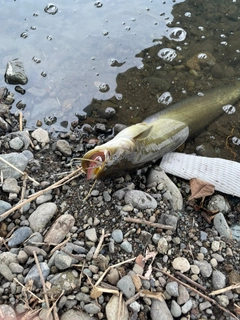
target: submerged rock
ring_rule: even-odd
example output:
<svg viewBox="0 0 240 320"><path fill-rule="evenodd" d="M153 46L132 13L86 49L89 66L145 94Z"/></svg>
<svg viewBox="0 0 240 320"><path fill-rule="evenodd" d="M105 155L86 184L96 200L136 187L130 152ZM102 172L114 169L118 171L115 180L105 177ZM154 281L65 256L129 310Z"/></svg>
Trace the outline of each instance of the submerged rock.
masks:
<svg viewBox="0 0 240 320"><path fill-rule="evenodd" d="M13 60L8 62L7 65L5 75L5 79L6 83L11 84L20 84L25 85L28 81L28 79L24 69L22 61L18 60L20 59L15 59Z"/></svg>

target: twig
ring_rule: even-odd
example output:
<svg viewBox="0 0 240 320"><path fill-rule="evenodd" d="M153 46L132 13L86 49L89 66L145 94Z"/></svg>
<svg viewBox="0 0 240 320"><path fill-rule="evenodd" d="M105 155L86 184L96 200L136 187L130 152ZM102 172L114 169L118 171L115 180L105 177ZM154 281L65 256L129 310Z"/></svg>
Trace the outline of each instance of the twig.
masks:
<svg viewBox="0 0 240 320"><path fill-rule="evenodd" d="M142 296L141 292L137 292L137 293L126 301L126 305L128 305L136 301L138 298Z"/></svg>
<svg viewBox="0 0 240 320"><path fill-rule="evenodd" d="M49 307L49 302L47 294L45 281L43 277L42 271L38 260L37 255L35 251L33 251L34 259L35 259L35 263L36 263L40 278L41 284L42 282L43 292L44 296L47 309L49 309L50 305Z"/></svg>
<svg viewBox="0 0 240 320"><path fill-rule="evenodd" d="M222 289L216 290L208 294L210 295L213 296L211 295L216 295L226 292L230 290L232 290L240 288L240 283L236 283L238 284L231 285Z"/></svg>
<svg viewBox="0 0 240 320"><path fill-rule="evenodd" d="M174 227L169 225L165 225L157 223L155 223L148 221L144 219L134 218L128 217L124 217L124 221L129 222L141 224L145 224L155 228L171 230L175 228Z"/></svg>
<svg viewBox="0 0 240 320"><path fill-rule="evenodd" d="M26 173L22 171L10 163L6 160L1 157L0 156L0 160L7 164L9 166L17 171L23 175L26 175ZM30 177L30 176L27 175L28 179L32 181L38 185L40 184L35 180L36 179Z"/></svg>
<svg viewBox="0 0 240 320"><path fill-rule="evenodd" d="M59 244L57 245L51 250L50 255L51 256L54 252L62 247L68 242L70 242L68 241L72 238L70 237L68 237L68 238ZM55 245L54 243L53 245Z"/></svg>
<svg viewBox="0 0 240 320"><path fill-rule="evenodd" d="M109 236L109 234L105 235L105 231L106 230L102 229L102 234L99 241L98 245L94 253L93 258L94 259L96 259L101 249L101 247L105 237Z"/></svg>
<svg viewBox="0 0 240 320"><path fill-rule="evenodd" d="M29 293L39 301L39 303L41 303L44 301L41 299L36 295L28 289L20 282L19 282L17 278L12 279L16 282Z"/></svg>
<svg viewBox="0 0 240 320"><path fill-rule="evenodd" d="M175 274L181 277L185 280L187 281L194 286L199 288L200 289L204 291L206 291L206 287L205 287L194 281L189 278L180 272L177 271Z"/></svg>
<svg viewBox="0 0 240 320"><path fill-rule="evenodd" d="M22 124L23 124L22 120L23 116L22 117L22 113L20 110L19 115L19 131L22 131L23 128Z"/></svg>
<svg viewBox="0 0 240 320"><path fill-rule="evenodd" d="M59 319L58 318L58 315L56 311L56 305L57 303L64 293L64 291L63 289L61 293L56 300L48 311L47 315L49 318L52 311L53 311L54 316L55 320ZM56 317L57 315L57 319Z"/></svg>
<svg viewBox="0 0 240 320"><path fill-rule="evenodd" d="M154 267L153 269L160 272L164 274L175 281L182 285L198 294L202 297L210 302L228 314L232 317L237 320L239 320L235 315L223 307L215 301L216 300L210 298L196 289L185 283L181 281L175 277L170 274L166 272L161 269Z"/></svg>
<svg viewBox="0 0 240 320"><path fill-rule="evenodd" d="M122 319L119 317L121 317L121 313L122 309L121 311L122 307L122 293L121 291L119 296L118 303L118 307L117 320L118 320Z"/></svg>
<svg viewBox="0 0 240 320"><path fill-rule="evenodd" d="M89 198L91 193L97 182L97 180L95 180L93 184L85 198L83 199L83 203Z"/></svg>
<svg viewBox="0 0 240 320"><path fill-rule="evenodd" d="M34 194L29 198L22 202L18 204L14 207L10 209L4 213L0 216L0 220L2 220L9 216L10 214L18 209L19 209L26 204L32 201L40 195L46 192L55 188L60 187L58 186L64 183L67 183L69 179L76 175L78 172L82 172L82 168L79 168L67 176L63 178L57 182L43 190ZM1 160L3 159L1 158L0 158Z"/></svg>

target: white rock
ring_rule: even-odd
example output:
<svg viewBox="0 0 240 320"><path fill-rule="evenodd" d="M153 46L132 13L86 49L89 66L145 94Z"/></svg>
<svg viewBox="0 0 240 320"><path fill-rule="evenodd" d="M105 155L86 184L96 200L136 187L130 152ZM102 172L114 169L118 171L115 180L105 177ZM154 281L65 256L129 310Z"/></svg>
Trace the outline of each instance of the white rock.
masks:
<svg viewBox="0 0 240 320"><path fill-rule="evenodd" d="M172 265L175 270L179 270L184 273L185 272L186 272L190 269L190 265L187 259L183 257L179 257L175 258L172 262Z"/></svg>

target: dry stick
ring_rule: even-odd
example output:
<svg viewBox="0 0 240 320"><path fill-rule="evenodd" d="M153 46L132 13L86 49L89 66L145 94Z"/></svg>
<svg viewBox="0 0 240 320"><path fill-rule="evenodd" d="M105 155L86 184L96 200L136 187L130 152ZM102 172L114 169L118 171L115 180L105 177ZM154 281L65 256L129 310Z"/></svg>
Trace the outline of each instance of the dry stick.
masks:
<svg viewBox="0 0 240 320"><path fill-rule="evenodd" d="M26 175L26 173L22 171L10 163L6 160L1 157L0 156L0 160L7 164L9 166L17 171L23 175ZM30 180L37 184L38 186L39 184L35 179L30 177L30 176L27 175L29 180Z"/></svg>
<svg viewBox="0 0 240 320"><path fill-rule="evenodd" d="M39 303L41 303L44 301L41 299L36 295L28 289L20 282L19 282L17 278L12 279L16 282L29 293L39 301Z"/></svg>
<svg viewBox="0 0 240 320"><path fill-rule="evenodd" d="M174 227L169 225L165 225L157 223L155 223L148 221L144 219L133 218L129 217L124 217L124 221L129 222L141 224L145 224L151 226L155 228L166 229L170 230L174 229Z"/></svg>
<svg viewBox="0 0 240 320"><path fill-rule="evenodd" d="M208 294L211 295L216 295L232 290L240 288L240 283L236 283L238 284L231 285L222 289L216 290Z"/></svg>
<svg viewBox="0 0 240 320"><path fill-rule="evenodd" d="M19 115L19 129L21 132L23 128L23 124L22 120L23 116L22 118L22 113L20 110Z"/></svg>
<svg viewBox="0 0 240 320"><path fill-rule="evenodd" d="M33 251L33 253L36 265L37 265L38 272L40 277L40 280L42 284L44 296L47 309L49 309L50 305L49 307L49 302L47 294L45 281L43 277L41 268L38 260L37 255L35 251Z"/></svg>
<svg viewBox="0 0 240 320"><path fill-rule="evenodd" d="M67 176L63 178L57 182L43 190L32 195L31 198L29 198L22 202L18 204L14 207L7 211L1 215L1 220L5 219L7 217L13 212L18 209L19 209L26 204L32 201L40 195L48 191L58 187L58 186L62 184L67 180L68 180L82 170L80 167L73 172ZM0 158L1 160L3 159L1 158Z"/></svg>
<svg viewBox="0 0 240 320"><path fill-rule="evenodd" d="M51 250L50 255L51 256L54 252L62 247L68 242L70 242L68 241L72 238L70 237L69 237L61 243L57 245L53 244L51 244L56 246Z"/></svg>
<svg viewBox="0 0 240 320"><path fill-rule="evenodd" d="M182 285L198 294L202 297L210 302L228 314L232 317L237 320L239 320L235 315L226 309L224 308L220 305L213 299L210 298L196 289L185 283L181 281L175 277L168 273L158 268L154 267L153 268L153 269L160 272L164 274L175 281Z"/></svg>
<svg viewBox="0 0 240 320"><path fill-rule="evenodd" d="M101 247L105 237L109 236L111 234L106 234L105 236L105 231L106 230L102 229L102 234L99 241L98 245L94 253L93 258L94 259L96 259L101 249Z"/></svg>
<svg viewBox="0 0 240 320"><path fill-rule="evenodd" d="M47 315L49 318L51 313L53 310L53 313L55 320L59 319L56 308L56 305L57 303L64 293L64 290L62 290L61 294L60 294L56 300L56 302L55 300L52 306L48 311Z"/></svg>
<svg viewBox="0 0 240 320"><path fill-rule="evenodd" d="M122 292L120 292L118 303L118 307L117 320L120 320L121 313L122 309L121 311L122 307Z"/></svg>
<svg viewBox="0 0 240 320"><path fill-rule="evenodd" d="M192 284L194 286L195 286L204 291L206 291L206 287L203 286L197 283L186 276L182 274L183 273L177 271L175 274L181 277L185 280Z"/></svg>

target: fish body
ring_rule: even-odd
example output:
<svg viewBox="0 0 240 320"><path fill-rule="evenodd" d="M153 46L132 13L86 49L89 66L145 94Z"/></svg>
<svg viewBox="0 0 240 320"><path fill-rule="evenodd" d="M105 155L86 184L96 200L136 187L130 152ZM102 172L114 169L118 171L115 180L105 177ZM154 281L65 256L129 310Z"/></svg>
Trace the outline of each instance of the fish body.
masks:
<svg viewBox="0 0 240 320"><path fill-rule="evenodd" d="M147 164L160 158L165 154L176 149L189 138L193 137L205 127L224 113L223 106L230 104L234 104L240 97L240 82L236 82L234 85L217 88L208 91L202 95L190 97L174 104L164 110L157 113L147 118L141 123L136 124L126 128L119 133L111 140L102 145L96 147L85 154L82 161L82 166L87 175L87 179L96 179L116 174L122 171L140 168Z"/></svg>

